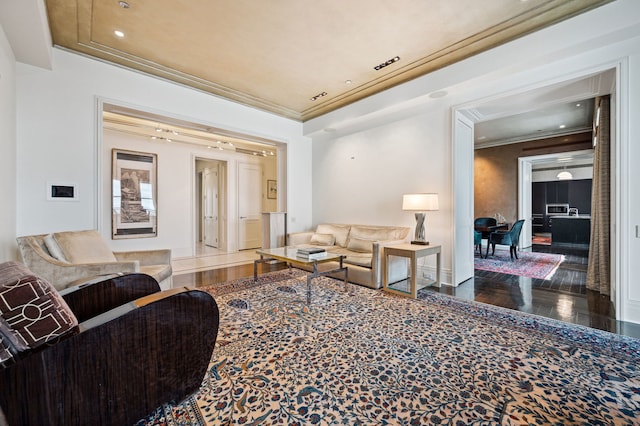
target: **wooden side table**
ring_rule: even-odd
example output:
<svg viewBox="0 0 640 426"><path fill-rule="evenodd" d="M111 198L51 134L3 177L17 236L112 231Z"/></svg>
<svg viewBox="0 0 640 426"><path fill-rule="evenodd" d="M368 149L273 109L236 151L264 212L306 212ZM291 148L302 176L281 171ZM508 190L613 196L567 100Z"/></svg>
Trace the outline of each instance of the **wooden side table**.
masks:
<svg viewBox="0 0 640 426"><path fill-rule="evenodd" d="M417 280L418 276L417 261L418 258L436 254L436 278L433 283L438 287L441 283L440 275L441 271L441 245L423 245L401 244L399 245L385 246L384 251L383 290L391 293L417 298ZM389 256L396 256L405 257L410 259L410 288L408 292L396 289L390 287L388 281L388 272Z"/></svg>

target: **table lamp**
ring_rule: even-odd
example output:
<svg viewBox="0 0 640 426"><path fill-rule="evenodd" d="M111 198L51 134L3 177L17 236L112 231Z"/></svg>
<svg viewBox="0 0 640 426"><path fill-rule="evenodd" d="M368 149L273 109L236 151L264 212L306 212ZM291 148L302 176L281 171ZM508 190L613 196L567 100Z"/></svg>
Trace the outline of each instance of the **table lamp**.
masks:
<svg viewBox="0 0 640 426"><path fill-rule="evenodd" d="M403 210L411 211L415 211L416 225L414 238L411 242L412 244L427 245L429 244L425 237L425 228L424 223L426 211L434 211L438 210L438 194L434 193L423 193L419 194L403 194Z"/></svg>

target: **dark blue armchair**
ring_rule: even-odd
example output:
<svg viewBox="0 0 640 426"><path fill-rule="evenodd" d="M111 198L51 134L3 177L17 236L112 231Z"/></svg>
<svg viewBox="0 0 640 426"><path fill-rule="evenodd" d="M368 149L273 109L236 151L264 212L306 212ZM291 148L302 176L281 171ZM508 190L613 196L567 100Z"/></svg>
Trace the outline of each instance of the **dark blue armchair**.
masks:
<svg viewBox="0 0 640 426"><path fill-rule="evenodd" d="M518 260L517 251L517 247L524 220L517 220L509 231L495 231L490 234L488 239L487 254L487 258L489 253L489 245L492 249L492 255L495 255L495 245L497 244L510 246L510 257L513 261L514 256Z"/></svg>
<svg viewBox="0 0 640 426"><path fill-rule="evenodd" d="M482 230L497 225L497 219L490 217L479 217L474 220L474 226L475 230L481 231L481 239L487 239L492 231Z"/></svg>
<svg viewBox="0 0 640 426"><path fill-rule="evenodd" d="M482 240L482 233L478 231L474 230L474 243L475 249L479 251L480 255L482 255L482 250L481 246Z"/></svg>

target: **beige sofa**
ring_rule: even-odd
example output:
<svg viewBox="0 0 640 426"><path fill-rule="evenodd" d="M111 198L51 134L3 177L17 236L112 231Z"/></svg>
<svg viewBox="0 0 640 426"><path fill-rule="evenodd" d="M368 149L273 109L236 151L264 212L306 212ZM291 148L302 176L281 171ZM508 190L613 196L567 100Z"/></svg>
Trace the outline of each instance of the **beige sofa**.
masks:
<svg viewBox="0 0 640 426"><path fill-rule="evenodd" d="M300 248L314 246L322 247L330 252L345 255L344 263L348 268L349 281L376 289L381 288L383 276L384 246L409 242L410 228L406 227L360 225L350 224L319 224L315 231L294 233L288 234L288 245ZM392 257L389 266L389 282L394 282L408 278L407 258ZM319 265L319 269L330 269L336 266L334 262L327 262Z"/></svg>
<svg viewBox="0 0 640 426"><path fill-rule="evenodd" d="M171 289L172 283L171 250L167 249L121 252L112 252L100 234L94 230L83 230L17 237L17 241L23 262L32 271L53 283L58 291L77 281L96 276L124 272L140 272L153 276L158 282L162 290Z"/></svg>

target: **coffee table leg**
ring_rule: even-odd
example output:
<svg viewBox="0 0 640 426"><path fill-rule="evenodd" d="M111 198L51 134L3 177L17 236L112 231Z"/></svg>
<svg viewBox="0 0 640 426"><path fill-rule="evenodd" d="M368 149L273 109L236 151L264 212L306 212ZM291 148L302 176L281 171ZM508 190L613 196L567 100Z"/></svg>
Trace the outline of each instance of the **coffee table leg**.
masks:
<svg viewBox="0 0 640 426"><path fill-rule="evenodd" d="M254 283L257 283L257 272L258 266L257 266L260 261L259 260L255 260L254 263ZM262 259L262 255L260 259L261 261Z"/></svg>
<svg viewBox="0 0 640 426"><path fill-rule="evenodd" d="M345 292L352 294L353 294L353 291L349 292L349 288L351 288L352 291L353 289L353 287L350 287L348 285L348 268L345 268L345 281L344 279L345 285Z"/></svg>

